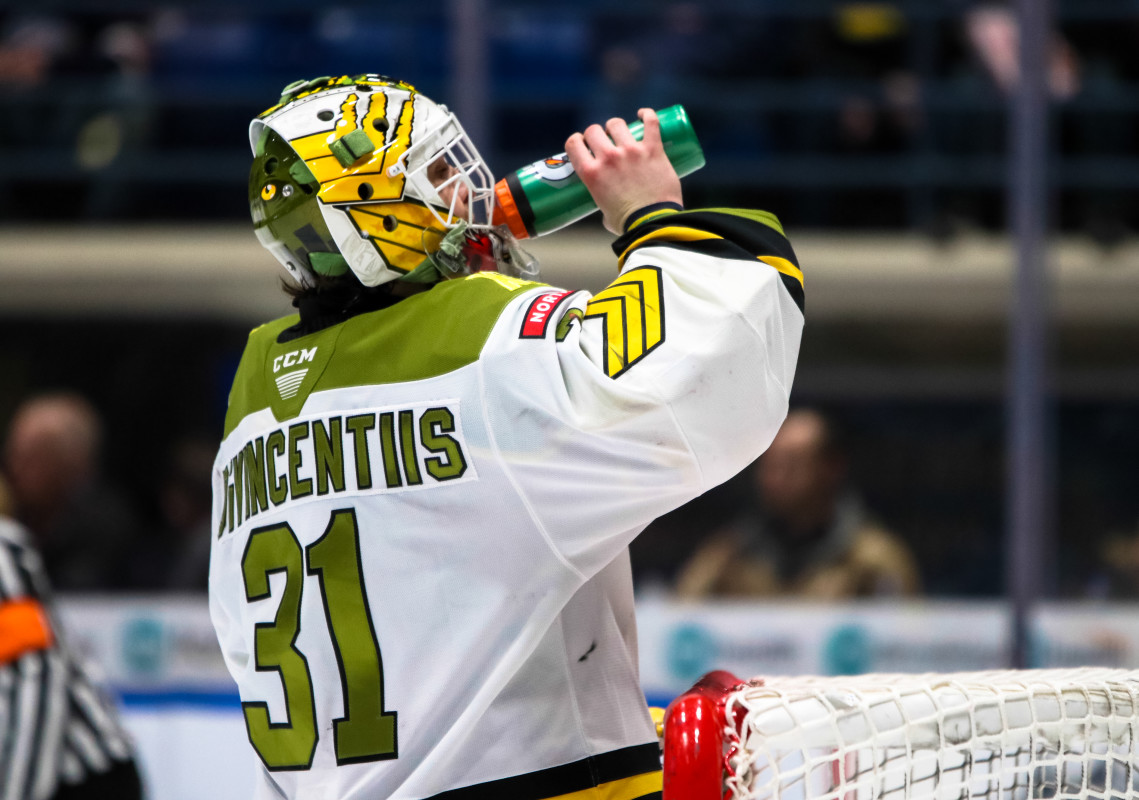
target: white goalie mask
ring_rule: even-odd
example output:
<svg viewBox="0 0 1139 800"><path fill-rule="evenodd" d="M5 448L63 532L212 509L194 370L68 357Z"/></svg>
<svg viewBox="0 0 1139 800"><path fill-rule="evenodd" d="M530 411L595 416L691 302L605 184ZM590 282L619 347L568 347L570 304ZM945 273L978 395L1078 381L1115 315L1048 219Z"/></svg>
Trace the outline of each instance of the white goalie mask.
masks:
<svg viewBox="0 0 1139 800"><path fill-rule="evenodd" d="M259 239L300 283L311 283L312 273L336 275L349 268L366 287L398 279L429 282L455 274L513 264L516 274L534 275L534 264L523 258L511 258L512 243L490 227L494 206L494 178L453 113L400 81L374 74L300 81L286 87L280 103L257 117L250 125L250 142L256 159L250 178L250 202ZM481 254L469 259L464 252L473 249ZM319 215L303 207L314 203ZM314 255L333 248L339 253ZM318 230L322 219L327 231Z"/></svg>

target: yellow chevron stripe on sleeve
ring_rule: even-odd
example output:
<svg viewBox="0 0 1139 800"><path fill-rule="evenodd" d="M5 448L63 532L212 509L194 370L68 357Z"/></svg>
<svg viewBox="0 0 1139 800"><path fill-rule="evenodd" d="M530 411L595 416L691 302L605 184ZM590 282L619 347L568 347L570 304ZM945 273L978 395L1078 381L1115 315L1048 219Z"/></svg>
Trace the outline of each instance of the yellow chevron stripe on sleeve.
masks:
<svg viewBox="0 0 1139 800"><path fill-rule="evenodd" d="M801 270L788 260L777 256L757 256L759 260L771 266L781 273L793 278L799 282L801 286L804 286L804 276Z"/></svg>
<svg viewBox="0 0 1139 800"><path fill-rule="evenodd" d="M585 319L598 318L603 320L606 342L605 370L610 377L615 378L639 361L664 341L665 333L663 285L660 267L642 267L628 272L590 300L587 305Z"/></svg>
<svg viewBox="0 0 1139 800"><path fill-rule="evenodd" d="M633 241L624 251L618 261L619 267L623 267L625 261L630 252L648 242L661 239L666 240L686 242L713 239L723 239L719 235L691 228L676 226L670 226L655 230Z"/></svg>

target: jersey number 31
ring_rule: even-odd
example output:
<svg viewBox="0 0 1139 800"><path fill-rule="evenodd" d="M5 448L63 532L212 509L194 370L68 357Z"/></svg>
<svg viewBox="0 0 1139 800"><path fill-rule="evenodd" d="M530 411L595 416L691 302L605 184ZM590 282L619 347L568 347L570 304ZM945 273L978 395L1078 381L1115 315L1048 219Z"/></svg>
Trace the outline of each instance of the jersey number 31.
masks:
<svg viewBox="0 0 1139 800"><path fill-rule="evenodd" d="M321 537L304 549L288 523L258 528L251 533L242 561L246 601L253 602L270 598L270 575L285 573L285 588L273 623L256 623L254 645L257 671L278 671L283 686L287 715L286 722L271 722L267 702L242 702L249 739L268 770L304 770L311 767L318 738L312 678L305 655L297 647L305 571L318 579L328 628L341 679L344 714L333 722L336 762L342 764L397 758L397 713L384 711L382 662L363 585L357 522L353 509L334 510L328 526Z"/></svg>

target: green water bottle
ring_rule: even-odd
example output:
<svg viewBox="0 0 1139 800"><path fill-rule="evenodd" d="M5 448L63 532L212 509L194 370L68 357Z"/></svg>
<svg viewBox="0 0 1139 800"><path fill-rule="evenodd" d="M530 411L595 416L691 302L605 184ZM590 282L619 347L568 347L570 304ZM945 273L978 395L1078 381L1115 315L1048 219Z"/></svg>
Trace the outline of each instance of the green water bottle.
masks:
<svg viewBox="0 0 1139 800"><path fill-rule="evenodd" d="M506 224L516 239L523 239L541 236L562 228L592 213L597 207L590 193L576 173L566 154L562 153L528 165L506 176L495 185L496 202L493 223ZM665 153L679 176L684 177L705 165L704 155L683 106L675 105L657 112ZM638 121L629 125L630 131L638 141L643 137L643 123Z"/></svg>

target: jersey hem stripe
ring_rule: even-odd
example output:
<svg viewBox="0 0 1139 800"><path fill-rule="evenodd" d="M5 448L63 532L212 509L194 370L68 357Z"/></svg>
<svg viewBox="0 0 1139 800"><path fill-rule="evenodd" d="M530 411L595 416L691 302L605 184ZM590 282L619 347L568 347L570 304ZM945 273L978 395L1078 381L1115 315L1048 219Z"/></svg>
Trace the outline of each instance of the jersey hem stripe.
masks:
<svg viewBox="0 0 1139 800"><path fill-rule="evenodd" d="M636 800L660 790L662 779L659 744L655 742L623 748L555 767L447 791L433 796L430 800L500 800L505 797L514 800Z"/></svg>

